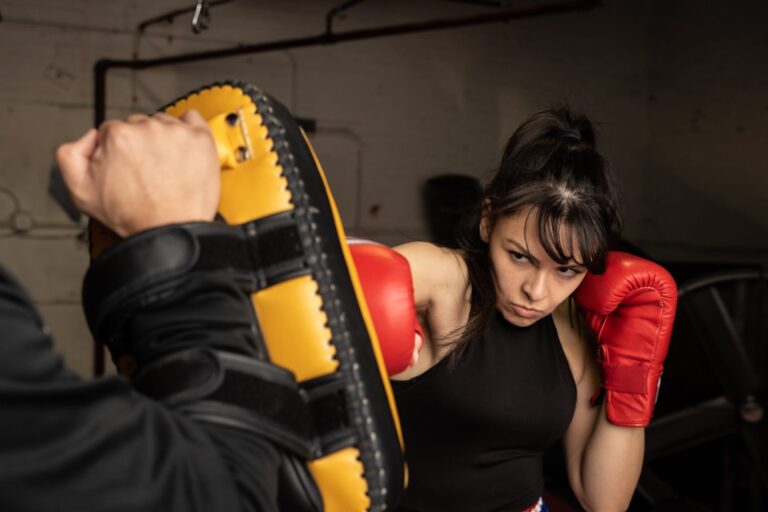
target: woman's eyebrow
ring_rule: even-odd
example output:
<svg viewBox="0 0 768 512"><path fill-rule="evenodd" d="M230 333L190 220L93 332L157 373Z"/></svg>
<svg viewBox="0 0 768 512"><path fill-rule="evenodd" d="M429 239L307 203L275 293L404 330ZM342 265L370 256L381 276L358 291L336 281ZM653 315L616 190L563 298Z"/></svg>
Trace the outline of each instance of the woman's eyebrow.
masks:
<svg viewBox="0 0 768 512"><path fill-rule="evenodd" d="M535 263L539 263L539 260L533 256L532 256L527 247L522 244L516 240L511 238L505 238L505 242L508 244L513 245L515 250L523 254Z"/></svg>
<svg viewBox="0 0 768 512"><path fill-rule="evenodd" d="M506 244L512 245L515 250L523 254L533 262L537 264L539 263L539 260L531 254L525 246L516 240L511 238L505 238L504 240ZM561 266L565 266L580 270L586 270L586 266L580 263L572 257L564 263L560 264Z"/></svg>

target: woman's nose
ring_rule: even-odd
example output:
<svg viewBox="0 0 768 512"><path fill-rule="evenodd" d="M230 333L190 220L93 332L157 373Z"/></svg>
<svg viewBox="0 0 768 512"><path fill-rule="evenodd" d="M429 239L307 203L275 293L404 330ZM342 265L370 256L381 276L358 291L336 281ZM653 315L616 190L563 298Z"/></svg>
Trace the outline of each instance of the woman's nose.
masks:
<svg viewBox="0 0 768 512"><path fill-rule="evenodd" d="M534 303L543 299L546 297L546 275L542 272L536 271L528 275L523 284L522 290L526 296L528 300Z"/></svg>

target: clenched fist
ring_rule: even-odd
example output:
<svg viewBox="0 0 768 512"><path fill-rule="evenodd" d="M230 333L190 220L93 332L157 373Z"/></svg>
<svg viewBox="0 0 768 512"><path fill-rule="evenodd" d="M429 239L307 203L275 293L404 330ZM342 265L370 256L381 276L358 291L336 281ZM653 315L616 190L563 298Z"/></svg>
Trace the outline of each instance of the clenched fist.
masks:
<svg viewBox="0 0 768 512"><path fill-rule="evenodd" d="M220 187L220 170L214 141L206 122L196 111L189 111L179 119L160 113L149 116L138 114L131 115L124 121L106 121L97 130L91 129L78 140L62 145L57 149L56 156L65 183L76 206L84 213L96 219L123 237L154 227L174 223L213 220L218 203Z"/></svg>

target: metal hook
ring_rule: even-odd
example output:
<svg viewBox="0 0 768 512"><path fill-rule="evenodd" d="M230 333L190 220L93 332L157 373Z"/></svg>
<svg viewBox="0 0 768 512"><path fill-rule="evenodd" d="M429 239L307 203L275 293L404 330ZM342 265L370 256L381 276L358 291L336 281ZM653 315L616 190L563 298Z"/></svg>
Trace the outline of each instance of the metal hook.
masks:
<svg viewBox="0 0 768 512"><path fill-rule="evenodd" d="M210 24L209 0L197 0L197 2L192 20L192 31L197 34L208 28Z"/></svg>

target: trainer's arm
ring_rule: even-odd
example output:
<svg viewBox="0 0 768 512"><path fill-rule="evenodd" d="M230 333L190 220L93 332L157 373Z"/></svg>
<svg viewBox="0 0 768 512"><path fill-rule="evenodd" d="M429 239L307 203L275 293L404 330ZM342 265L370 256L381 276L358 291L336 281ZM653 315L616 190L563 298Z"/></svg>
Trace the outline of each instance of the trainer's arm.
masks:
<svg viewBox="0 0 768 512"><path fill-rule="evenodd" d="M275 510L277 449L259 436L221 426L197 422L135 392L127 382L116 376L85 382L69 371L51 350L51 339L25 293L4 273L0 277L0 324L4 332L0 349L0 481L0 494L8 510L95 510L127 511L140 510L191 511L226 510ZM58 162L72 197L79 208L125 237L160 225L212 219L218 199L219 172L211 137L204 120L192 112L180 121L163 115L130 117L127 121L112 121L57 150ZM132 341L149 350L161 344L166 351L193 345L248 355L254 348L250 302L226 276L197 276L179 280L173 291L149 309L138 311L131 320L129 332Z"/></svg>
<svg viewBox="0 0 768 512"><path fill-rule="evenodd" d="M90 381L82 380L65 367L60 357L52 351L52 340L25 292L6 274L0 271L0 324L3 330L0 354L0 492L4 509L41 512L62 510L131 512L137 510L191 511L230 510L275 510L277 451L271 444L256 436L193 421L135 392L126 380L112 376ZM162 336L166 345L191 343L247 349L250 332L238 313L247 304L237 288L224 280L197 280L185 284L162 308L136 316L136 332L149 342Z"/></svg>

